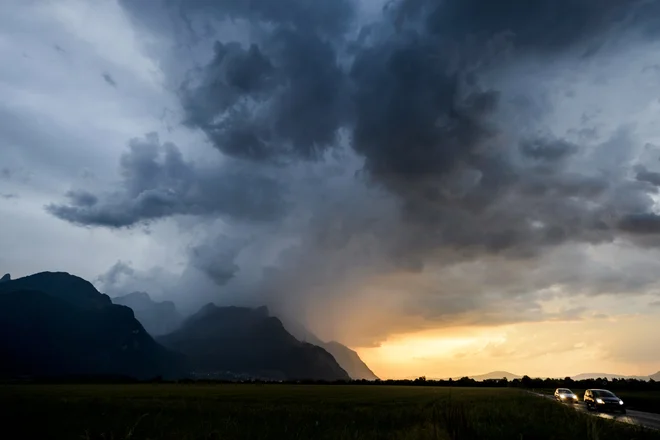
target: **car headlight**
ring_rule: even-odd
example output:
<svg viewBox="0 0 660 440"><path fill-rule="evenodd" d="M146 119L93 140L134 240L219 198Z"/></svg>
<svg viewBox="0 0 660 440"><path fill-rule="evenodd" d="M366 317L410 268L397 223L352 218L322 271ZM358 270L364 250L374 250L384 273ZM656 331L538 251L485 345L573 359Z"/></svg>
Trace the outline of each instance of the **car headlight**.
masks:
<svg viewBox="0 0 660 440"><path fill-rule="evenodd" d="M600 404L604 404L604 402L601 398L597 398L596 401L596 402Z"/></svg>
<svg viewBox="0 0 660 440"><path fill-rule="evenodd" d="M619 400L619 404L622 405L625 403L621 400Z"/></svg>

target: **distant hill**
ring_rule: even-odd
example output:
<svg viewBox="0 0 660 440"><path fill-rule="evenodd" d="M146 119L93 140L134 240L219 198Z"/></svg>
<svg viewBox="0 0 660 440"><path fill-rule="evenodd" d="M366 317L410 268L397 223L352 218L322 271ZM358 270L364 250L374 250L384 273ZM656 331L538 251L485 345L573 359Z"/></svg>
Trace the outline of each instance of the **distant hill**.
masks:
<svg viewBox="0 0 660 440"><path fill-rule="evenodd" d="M136 317L151 336L158 336L168 334L175 330L181 325L183 318L177 311L174 303L170 301L159 302L153 301L147 293L143 292L134 292L123 296L112 298L112 303L123 305L131 308L134 312Z"/></svg>
<svg viewBox="0 0 660 440"><path fill-rule="evenodd" d="M520 379L524 376L517 375L509 372L503 371L496 371L488 373L479 375L471 376L466 376L475 381L480 381L496 379L501 379L505 378L509 381L515 379ZM452 377L453 380L458 380L465 376L460 376L458 377Z"/></svg>
<svg viewBox="0 0 660 440"><path fill-rule="evenodd" d="M650 376L629 376L617 374L605 373L584 373L573 376L570 378L576 381L604 378L611 380L615 378L620 379L627 379L648 380L652 378L657 381L660 381L660 372ZM514 379L522 379L523 376L518 375L504 371L496 371L488 373L474 376L466 376L476 381L482 381L486 380L507 378L510 381ZM465 376L458 376L456 377L452 377L452 380L458 380ZM544 376L539 379L546 379ZM530 376L533 378L538 378L535 376ZM563 378L564 376L556 378Z"/></svg>
<svg viewBox="0 0 660 440"><path fill-rule="evenodd" d="M112 304L108 296L100 293L87 281L69 274L44 272L15 280L4 281L0 285L0 342L0 376L118 375L144 378L177 376L183 360L154 341L135 318L132 310L127 307Z"/></svg>
<svg viewBox="0 0 660 440"><path fill-rule="evenodd" d="M477 381L481 381L485 380L506 378L508 380L519 379L523 376L504 371L496 371L480 375L474 376L472 378Z"/></svg>
<svg viewBox="0 0 660 440"><path fill-rule="evenodd" d="M629 379L648 380L650 376L628 376L619 374L603 373L583 373L570 377L576 381L583 380L596 379L600 379L607 378L608 380L617 379Z"/></svg>
<svg viewBox="0 0 660 440"><path fill-rule="evenodd" d="M357 352L336 341L324 342L298 322L285 322L286 329L299 340L304 342L308 342L323 348L327 351L332 354L341 367L348 373L352 380L375 380L379 379L367 365L362 361Z"/></svg>
<svg viewBox="0 0 660 440"><path fill-rule="evenodd" d="M299 341L286 330L279 319L269 316L268 310L264 307L256 309L237 307L219 307L209 303L197 313L186 319L180 328L172 333L158 338L159 342L169 348L185 355L196 375L218 376L224 374L246 374L253 377L276 380L310 379L319 380L349 380L349 375L340 366L332 355L322 348L311 344Z"/></svg>
<svg viewBox="0 0 660 440"><path fill-rule="evenodd" d="M573 376L571 378L576 381L604 378L611 380L615 378L622 379L629 379L648 380L652 377L656 380L660 380L660 371L653 376L629 376L617 374L603 373L584 373ZM474 376L467 376L476 381L507 378L507 380L522 379L523 376L518 375L504 371L496 371L488 373ZM459 376L457 377L452 377L453 380L458 380L465 376ZM541 377L541 379L545 379L545 377ZM536 375L531 377L536 378Z"/></svg>
<svg viewBox="0 0 660 440"><path fill-rule="evenodd" d="M1 278L0 279L0 283L7 282L7 281L11 281L11 276L10 274L6 274Z"/></svg>

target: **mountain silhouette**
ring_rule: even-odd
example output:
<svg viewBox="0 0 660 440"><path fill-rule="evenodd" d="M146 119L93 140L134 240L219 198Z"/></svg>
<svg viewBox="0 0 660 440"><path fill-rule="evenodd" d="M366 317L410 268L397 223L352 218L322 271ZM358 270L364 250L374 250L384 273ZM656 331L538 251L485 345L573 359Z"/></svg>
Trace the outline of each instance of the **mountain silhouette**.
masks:
<svg viewBox="0 0 660 440"><path fill-rule="evenodd" d="M488 373L479 375L471 376L467 376L468 377L476 381L480 381L506 378L507 380L520 379L523 377L506 371L494 371ZM466 376L457 376L459 377L452 377L453 380L458 380Z"/></svg>
<svg viewBox="0 0 660 440"><path fill-rule="evenodd" d="M23 278L3 282L0 286L0 334L5 335L0 340L0 375L13 376L119 375L140 378L149 378L157 376L177 376L180 371L182 359L155 342L135 318L132 310L128 307L112 304L108 296L100 293L87 281L69 274L44 272Z"/></svg>
<svg viewBox="0 0 660 440"><path fill-rule="evenodd" d="M177 310L174 303L170 301L157 302L152 300L148 294L144 292L134 292L123 296L112 298L112 303L130 307L137 318L151 336L158 336L168 334L175 330L180 326L183 319Z"/></svg>
<svg viewBox="0 0 660 440"><path fill-rule="evenodd" d="M649 379L660 380L660 370L658 373L648 376L628 376L619 374L603 373L583 373L570 377L575 381L595 379L602 379L607 378L608 380L617 379L626 379L649 380ZM504 371L496 371L488 373L474 376L467 376L476 381L480 381L494 379L501 379L505 377L509 380L520 379L523 377ZM462 377L453 377L452 380L457 380ZM544 379L547 377L542 377L539 379ZM533 378L537 378L535 375Z"/></svg>
<svg viewBox="0 0 660 440"><path fill-rule="evenodd" d="M43 272L13 280L6 281L0 285L0 294L8 292L15 292L19 290L25 290L43 292L48 294L53 297L64 301L74 306L92 309L97 309L106 307L112 305L110 297L97 291L95 287L89 282L83 279L64 272Z"/></svg>
<svg viewBox="0 0 660 440"><path fill-rule="evenodd" d="M619 374L605 373L583 373L571 377L572 379L577 381L581 380L598 379L606 379L610 380L615 379L629 379L648 380L651 376L631 376Z"/></svg>
<svg viewBox="0 0 660 440"><path fill-rule="evenodd" d="M11 276L10 274L6 274L1 278L0 279L0 283L11 281Z"/></svg>
<svg viewBox="0 0 660 440"><path fill-rule="evenodd" d="M181 327L173 333L157 338L163 345L186 356L195 376L218 377L223 375L238 374L273 380L349 380L349 375L340 366L330 353L320 347L299 341L286 330L279 319L270 316L265 306L255 309L236 307L219 307L213 304L208 304L195 314L185 320Z"/></svg>
<svg viewBox="0 0 660 440"><path fill-rule="evenodd" d="M319 345L331 354L332 354L342 368L347 371L350 377L355 380L378 380L379 378L374 373L359 356L357 352L336 341L331 341L320 345Z"/></svg>
<svg viewBox="0 0 660 440"><path fill-rule="evenodd" d="M323 348L330 353L353 380L375 380L379 379L367 365L362 361L357 352L336 341L324 342L300 323L289 320L285 324L286 329L300 341L307 342Z"/></svg>

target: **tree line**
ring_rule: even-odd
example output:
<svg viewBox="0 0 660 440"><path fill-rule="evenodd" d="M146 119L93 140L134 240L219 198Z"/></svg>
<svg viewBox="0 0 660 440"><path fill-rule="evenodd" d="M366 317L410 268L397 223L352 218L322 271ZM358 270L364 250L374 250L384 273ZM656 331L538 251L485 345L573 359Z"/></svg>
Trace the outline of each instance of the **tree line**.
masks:
<svg viewBox="0 0 660 440"><path fill-rule="evenodd" d="M441 380L431 379L421 376L415 379L394 379L369 381L365 380L336 381L332 382L313 380L302 380L272 381L252 379L228 380L198 379L165 380L159 376L148 380L139 380L124 376L71 376L49 377L26 377L10 380L4 382L49 383L164 383L197 384L245 383L258 384L301 384L312 385L316 384L333 385L412 386L463 387L474 387L539 389L571 388L576 389L603 388L613 390L631 390L648 391L655 390L660 391L660 382L652 380L595 378L575 381L569 377L561 378L532 378L526 375L521 378L510 380L506 378L477 381L467 376L456 380L452 379Z"/></svg>

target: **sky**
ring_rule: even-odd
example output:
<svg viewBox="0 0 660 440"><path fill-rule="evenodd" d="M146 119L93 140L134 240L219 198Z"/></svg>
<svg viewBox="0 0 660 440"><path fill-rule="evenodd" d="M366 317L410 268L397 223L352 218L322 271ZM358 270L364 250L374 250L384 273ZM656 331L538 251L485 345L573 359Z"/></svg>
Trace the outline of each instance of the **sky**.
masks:
<svg viewBox="0 0 660 440"><path fill-rule="evenodd" d="M4 0L0 26L0 86L0 271L18 277L42 271L64 271L86 278L111 297L142 289L154 298L173 300L184 313L193 313L204 304L266 306L285 322L300 322L324 340L336 340L354 348L379 377L448 377L504 370L520 375L563 376L593 371L644 376L660 370L660 333L656 331L660 312L660 125L660 2L652 0L252 0Z"/></svg>

